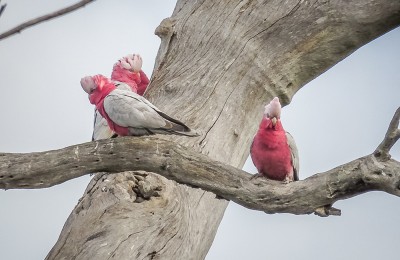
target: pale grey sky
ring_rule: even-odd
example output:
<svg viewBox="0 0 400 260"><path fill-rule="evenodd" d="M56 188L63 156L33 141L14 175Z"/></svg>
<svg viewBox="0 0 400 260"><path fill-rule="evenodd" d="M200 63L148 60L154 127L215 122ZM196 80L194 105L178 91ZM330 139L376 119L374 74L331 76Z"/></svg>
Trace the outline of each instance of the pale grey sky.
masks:
<svg viewBox="0 0 400 260"><path fill-rule="evenodd" d="M3 122L0 131L0 152L29 152L56 149L90 140L92 130L93 110L79 84L80 78L85 75L101 73L109 76L113 64L119 57L132 52L139 52L144 60L144 70L150 76L160 41L153 32L162 19L171 15L176 0L119 1L99 0L83 9L63 17L41 24L0 42L0 59L1 75L0 116ZM400 105L400 29L396 29L365 46L307 85L296 94L290 106L284 108L282 116L284 127L294 135L300 154L300 178L303 179L315 173L324 171L372 152L382 139L395 109ZM342 216L325 218L279 214L271 215L246 209L233 203L228 208L206 260L229 259L359 259L397 259L400 236L397 228L400 214L399 198L379 192L373 192L340 202L335 205L342 209ZM0 259L14 260L27 259L43 259L56 241L66 219L82 194L91 177L85 176L48 189L36 190L16 190L0 191ZM0 32L29 19L75 2L45 0L33 2L26 0L5 1L8 5L0 20ZM400 145L396 145L392 151L394 158L400 159ZM256 172L249 160L244 169L250 172Z"/></svg>

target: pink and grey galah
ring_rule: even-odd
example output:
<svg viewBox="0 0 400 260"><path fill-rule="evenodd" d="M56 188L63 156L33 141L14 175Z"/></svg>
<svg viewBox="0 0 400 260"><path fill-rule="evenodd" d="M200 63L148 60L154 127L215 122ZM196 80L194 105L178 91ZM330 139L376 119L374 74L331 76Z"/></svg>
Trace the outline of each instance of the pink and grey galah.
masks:
<svg viewBox="0 0 400 260"><path fill-rule="evenodd" d="M196 136L198 135L183 123L165 114L143 97L134 92L124 89L117 89L117 84L125 84L123 83L116 83L102 75L96 75L94 76L87 76L81 79L81 85L85 92L89 94L90 103L94 104L101 115L107 122L112 131L121 136L126 136L131 135L136 136L158 134L173 134L189 136Z"/></svg>
<svg viewBox="0 0 400 260"><path fill-rule="evenodd" d="M299 164L299 158L297 148L294 139L289 133L284 130L280 117L281 113L281 105L277 96L270 103L265 106L264 116L260 124L259 129L254 138L251 147L250 152L252 160L258 171L257 176L262 176L271 179L285 182L286 183L298 180Z"/></svg>
<svg viewBox="0 0 400 260"><path fill-rule="evenodd" d="M145 73L141 70L142 66L142 57L138 54L128 54L120 59L114 64L113 69L111 76L112 80L117 83L117 88L130 91L143 95L149 83L149 80ZM106 119L102 117L99 111L95 108L94 123L94 127L92 136L92 140L106 139L117 136L117 134L111 130L108 124Z"/></svg>

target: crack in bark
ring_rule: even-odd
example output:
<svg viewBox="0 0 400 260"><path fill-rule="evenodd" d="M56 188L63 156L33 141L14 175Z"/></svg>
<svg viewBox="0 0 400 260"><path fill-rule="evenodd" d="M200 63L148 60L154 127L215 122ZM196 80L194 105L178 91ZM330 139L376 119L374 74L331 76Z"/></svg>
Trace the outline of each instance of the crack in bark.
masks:
<svg viewBox="0 0 400 260"><path fill-rule="evenodd" d="M191 70L191 68L187 66L184 66L182 70L177 70L175 75L177 75L174 77L178 77L187 71ZM220 24L222 25L216 29L215 30L213 34L209 37L206 43L206 46L209 42L211 38L212 39L215 34L217 33L218 29L219 29L224 26L224 24ZM182 57L185 58L190 57L190 63L192 59L195 59L189 54ZM182 26L183 29L187 22L190 18L190 16L187 17L189 18L187 18ZM211 6L211 9L215 4L215 2L213 2ZM200 8L201 6L200 4L196 10ZM193 49L192 53L197 51L194 49ZM175 62L180 62L183 60L178 60ZM201 56L203 55L199 54L200 57L199 58L203 57ZM194 10L193 13L195 12ZM187 29L186 31L188 31Z"/></svg>
<svg viewBox="0 0 400 260"><path fill-rule="evenodd" d="M218 80L216 84L215 83L213 89L210 93L206 99L205 97L205 102L202 103L196 110L197 111L192 111L191 115L192 114L196 112L201 110L207 103L211 96L214 94L215 90L216 87L220 80ZM219 27L215 29L211 36L209 37L208 38L204 45L206 45L207 46L210 42L212 38L213 40L214 35L216 35L220 28L222 28L226 26L223 22ZM187 71L191 69L192 68L185 67L185 68L182 72L178 71L178 77ZM236 6L226 17L228 17L232 15L236 9L236 7L240 5L242 3L238 3ZM218 78L220 79L226 73L222 73L222 75ZM236 23L239 18L240 20L240 16L238 16L235 23ZM201 56L202 58L203 53L198 54ZM211 6L214 6L214 2L213 5ZM239 52L239 54L238 57L240 54Z"/></svg>
<svg viewBox="0 0 400 260"><path fill-rule="evenodd" d="M129 239L132 235L135 235L143 232L147 230L145 229L150 227L150 226L143 227L146 228L140 231L134 232L130 234L124 239L120 242L118 244L116 248L111 252L109 258L108 256L108 260L112 258L114 258L115 254L115 252L119 249L122 244L123 243Z"/></svg>
<svg viewBox="0 0 400 260"><path fill-rule="evenodd" d="M165 243L159 250L155 250L143 258L141 259L144 259L149 256L152 255L151 259L153 259L155 255L156 255L163 250L166 246L177 234L177 232L175 232Z"/></svg>
<svg viewBox="0 0 400 260"><path fill-rule="evenodd" d="M93 178L96 180L95 183L84 193L88 194L92 193L93 188L95 188L96 187L99 180L101 180L101 178L105 175L109 173L102 173L100 172L95 174L97 175Z"/></svg>
<svg viewBox="0 0 400 260"><path fill-rule="evenodd" d="M299 2L285 15L280 18L279 18L274 22L266 28L265 28L249 38L245 43L243 48L241 52L244 50L249 41L256 37L262 33L270 29L274 26L279 22L284 19L288 17L298 10L300 6L301 0L299 0Z"/></svg>
<svg viewBox="0 0 400 260"><path fill-rule="evenodd" d="M233 88L231 92L229 94L222 107L220 112L219 113L217 117L214 121L211 126L206 132L204 136L205 137L201 139L199 143L199 145L202 145L203 142L206 138L208 134L214 126L219 119L224 110L225 107L228 101L232 94L236 89L237 88Z"/></svg>
<svg viewBox="0 0 400 260"><path fill-rule="evenodd" d="M278 19L266 28L257 33L253 36L252 36L246 41L241 50L238 54L224 71L224 72L219 79L215 84L213 90L209 96L206 100L207 100L212 96L215 91L216 87L219 83L220 81L233 64L234 64L243 52L249 42L256 37L266 31L270 29L276 24L280 21L288 17L298 10L300 6L301 0L299 0L297 4L285 15ZM217 118L206 132L204 136L199 143L201 145L206 138L208 134L214 126L218 120L221 115L226 104L231 95L235 89L234 87L233 89L228 96L228 97L225 101L219 114Z"/></svg>
<svg viewBox="0 0 400 260"><path fill-rule="evenodd" d="M204 0L204 1L199 4L200 5L195 6L191 12L191 15L188 15L184 21L183 22L181 28L185 28L186 25L188 21L192 16L206 1L207 0ZM181 60L176 61L179 63L180 61Z"/></svg>
<svg viewBox="0 0 400 260"><path fill-rule="evenodd" d="M314 8L314 7L318 2L319 4L319 0L315 0L311 5L312 8Z"/></svg>
<svg viewBox="0 0 400 260"><path fill-rule="evenodd" d="M198 206L200 202L204 195L205 195L206 191L203 191L203 192L196 204L196 208Z"/></svg>

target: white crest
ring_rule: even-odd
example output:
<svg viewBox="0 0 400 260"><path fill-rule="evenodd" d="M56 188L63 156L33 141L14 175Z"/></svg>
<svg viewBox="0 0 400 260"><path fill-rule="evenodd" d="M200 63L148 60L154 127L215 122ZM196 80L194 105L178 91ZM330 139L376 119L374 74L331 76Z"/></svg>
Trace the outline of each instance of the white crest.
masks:
<svg viewBox="0 0 400 260"><path fill-rule="evenodd" d="M268 118L272 118L277 117L275 118L280 119L281 111L281 105L278 97L275 97L270 103L265 106L265 108L264 115Z"/></svg>

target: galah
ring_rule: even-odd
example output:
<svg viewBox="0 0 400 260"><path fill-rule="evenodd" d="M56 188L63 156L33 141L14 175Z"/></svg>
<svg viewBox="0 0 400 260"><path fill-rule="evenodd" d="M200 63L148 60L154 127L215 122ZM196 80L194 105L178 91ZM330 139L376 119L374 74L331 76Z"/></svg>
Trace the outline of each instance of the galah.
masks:
<svg viewBox="0 0 400 260"><path fill-rule="evenodd" d="M142 96L144 93L149 83L149 80L146 75L141 69L142 65L142 59L140 55L136 54L129 54L124 57L114 64L113 69L111 76L112 80L125 83L129 85L134 92Z"/></svg>
<svg viewBox="0 0 400 260"><path fill-rule="evenodd" d="M87 76L81 79L81 85L84 91L88 93L90 102L95 105L101 116L105 118L112 131L121 136L133 135L135 136L150 135L158 133L165 134L173 134L191 136L198 136L191 129L181 122L165 114L143 97L131 91L119 89L117 89L116 84L109 79L102 75L97 75L93 76Z"/></svg>
<svg viewBox="0 0 400 260"><path fill-rule="evenodd" d="M115 81L118 89L122 89L132 91L139 94L139 95L143 95L149 83L149 81L145 73L141 70L142 64L142 59L140 55L136 54L129 54L124 57L120 59L114 64L111 79ZM92 136L92 140L96 140L112 138L117 136L117 134L111 130L108 124L106 119L102 117L99 111L95 108L94 123L93 133ZM120 84L125 83L127 84Z"/></svg>
<svg viewBox="0 0 400 260"><path fill-rule="evenodd" d="M264 116L260 124L259 129L254 138L251 147L250 152L252 160L258 171L258 174L254 177L261 176L274 180L283 181L286 183L298 180L299 164L299 160L297 148L294 139L289 133L284 130L280 117L281 113L281 105L278 97L275 97L269 104L265 106Z"/></svg>

